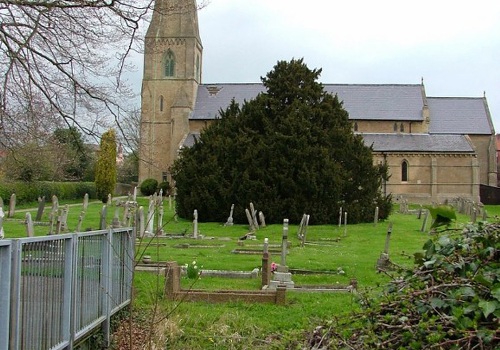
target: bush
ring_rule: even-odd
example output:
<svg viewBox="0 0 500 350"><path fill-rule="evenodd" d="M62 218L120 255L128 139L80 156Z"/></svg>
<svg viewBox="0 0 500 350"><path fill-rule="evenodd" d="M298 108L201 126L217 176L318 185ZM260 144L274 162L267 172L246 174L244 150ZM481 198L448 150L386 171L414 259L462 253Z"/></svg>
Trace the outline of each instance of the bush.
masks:
<svg viewBox="0 0 500 350"><path fill-rule="evenodd" d="M54 194L60 200L83 199L85 193L88 193L90 198L96 198L96 191L95 184L90 182L32 182L28 183L24 182L6 182L4 183L0 183L0 195L6 203L12 194L12 193L16 193L16 203L21 204L25 203L36 202L38 198L44 196L48 202Z"/></svg>
<svg viewBox="0 0 500 350"><path fill-rule="evenodd" d="M144 196L148 196L153 195L156 191L158 187L158 181L154 179L150 178L148 178L141 183L140 188L141 192Z"/></svg>

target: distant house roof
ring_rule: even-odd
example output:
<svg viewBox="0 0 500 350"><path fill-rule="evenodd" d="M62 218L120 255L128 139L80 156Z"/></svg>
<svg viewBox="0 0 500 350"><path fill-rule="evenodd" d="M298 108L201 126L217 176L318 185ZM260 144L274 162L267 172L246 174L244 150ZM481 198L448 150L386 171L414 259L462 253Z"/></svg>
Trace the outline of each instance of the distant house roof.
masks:
<svg viewBox="0 0 500 350"><path fill-rule="evenodd" d="M422 114L423 102L422 85L362 85L340 84L324 84L324 90L332 94L338 94L339 99L344 102L344 107L349 113L350 119L363 120L384 120L419 121L423 120ZM265 87L259 83L252 84L203 84L198 87L197 99L191 119L217 119L220 109L225 109L233 99L241 105L244 101L253 99L261 92L265 91Z"/></svg>
<svg viewBox="0 0 500 350"><path fill-rule="evenodd" d="M462 135L412 134L407 134L403 133L399 134L375 133L362 133L363 139L366 146L373 146L373 151L384 152L427 152L474 153L474 149L466 136Z"/></svg>
<svg viewBox="0 0 500 350"><path fill-rule="evenodd" d="M485 103L484 98L438 97L427 97L430 114L430 122L429 133L452 134L490 134L494 133L494 129L491 123Z"/></svg>

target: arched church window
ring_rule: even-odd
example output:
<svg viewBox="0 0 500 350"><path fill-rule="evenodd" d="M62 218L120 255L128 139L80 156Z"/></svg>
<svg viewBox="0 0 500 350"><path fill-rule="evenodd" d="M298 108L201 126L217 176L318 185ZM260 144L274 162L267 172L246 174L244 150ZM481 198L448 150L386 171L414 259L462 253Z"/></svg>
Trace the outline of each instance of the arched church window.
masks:
<svg viewBox="0 0 500 350"><path fill-rule="evenodd" d="M404 132L404 125L402 122L400 125L400 132Z"/></svg>
<svg viewBox="0 0 500 350"><path fill-rule="evenodd" d="M397 132L398 128L398 126L396 122L395 122L393 127L393 131L396 132Z"/></svg>
<svg viewBox="0 0 500 350"><path fill-rule="evenodd" d="M174 77L175 71L175 58L173 52L169 49L165 55L164 68L164 75L167 77Z"/></svg>
<svg viewBox="0 0 500 350"><path fill-rule="evenodd" d="M401 181L406 182L408 181L409 175L409 166L407 161L405 160L403 160L401 164Z"/></svg>
<svg viewBox="0 0 500 350"><path fill-rule="evenodd" d="M358 130L358 125L356 121L354 124L354 131L357 132Z"/></svg>
<svg viewBox="0 0 500 350"><path fill-rule="evenodd" d="M162 112L164 107L164 100L163 96L160 96L159 103L159 108L160 112Z"/></svg>

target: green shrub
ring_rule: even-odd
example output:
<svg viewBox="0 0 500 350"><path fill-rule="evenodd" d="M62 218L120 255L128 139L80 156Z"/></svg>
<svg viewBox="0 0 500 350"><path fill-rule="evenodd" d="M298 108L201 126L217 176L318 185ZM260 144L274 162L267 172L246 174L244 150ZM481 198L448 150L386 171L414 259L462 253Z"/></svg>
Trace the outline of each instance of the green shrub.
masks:
<svg viewBox="0 0 500 350"><path fill-rule="evenodd" d="M116 138L115 131L111 129L102 135L96 166L96 173L95 180L98 198L104 203L107 201L108 195L114 193L117 178L116 159Z"/></svg>
<svg viewBox="0 0 500 350"><path fill-rule="evenodd" d="M141 183L140 188L141 192L144 196L148 196L153 195L156 191L158 187L158 181L154 179L150 178L148 178Z"/></svg>
<svg viewBox="0 0 500 350"><path fill-rule="evenodd" d="M90 182L9 182L0 183L0 195L6 203L12 194L16 193L16 203L20 204L32 202L36 202L38 198L45 196L46 200L50 200L53 195L55 195L61 200L81 199L87 192L90 198L96 198L96 191L95 184Z"/></svg>

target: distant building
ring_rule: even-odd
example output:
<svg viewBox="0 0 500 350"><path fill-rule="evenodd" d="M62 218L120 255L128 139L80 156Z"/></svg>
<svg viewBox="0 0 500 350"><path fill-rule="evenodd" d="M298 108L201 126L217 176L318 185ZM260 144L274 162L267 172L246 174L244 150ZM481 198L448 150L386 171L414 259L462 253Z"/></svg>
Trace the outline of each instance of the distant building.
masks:
<svg viewBox="0 0 500 350"><path fill-rule="evenodd" d="M388 164L391 177L383 186L384 192L403 196L413 202L438 202L457 197L463 197L479 201L479 184L497 186L497 149L494 129L486 98L438 97L428 97L422 84L324 84L325 91L338 95L349 115L354 131L362 135L366 145L373 146L374 161ZM160 181L170 178L169 170L181 147L190 146L201 130L216 119L221 108L227 107L233 98L240 103L253 98L264 89L263 84L201 84L203 49L199 33L195 0L179 0L171 1L157 0L155 7L155 12L146 36L142 93L141 139L139 181L152 177Z"/></svg>

